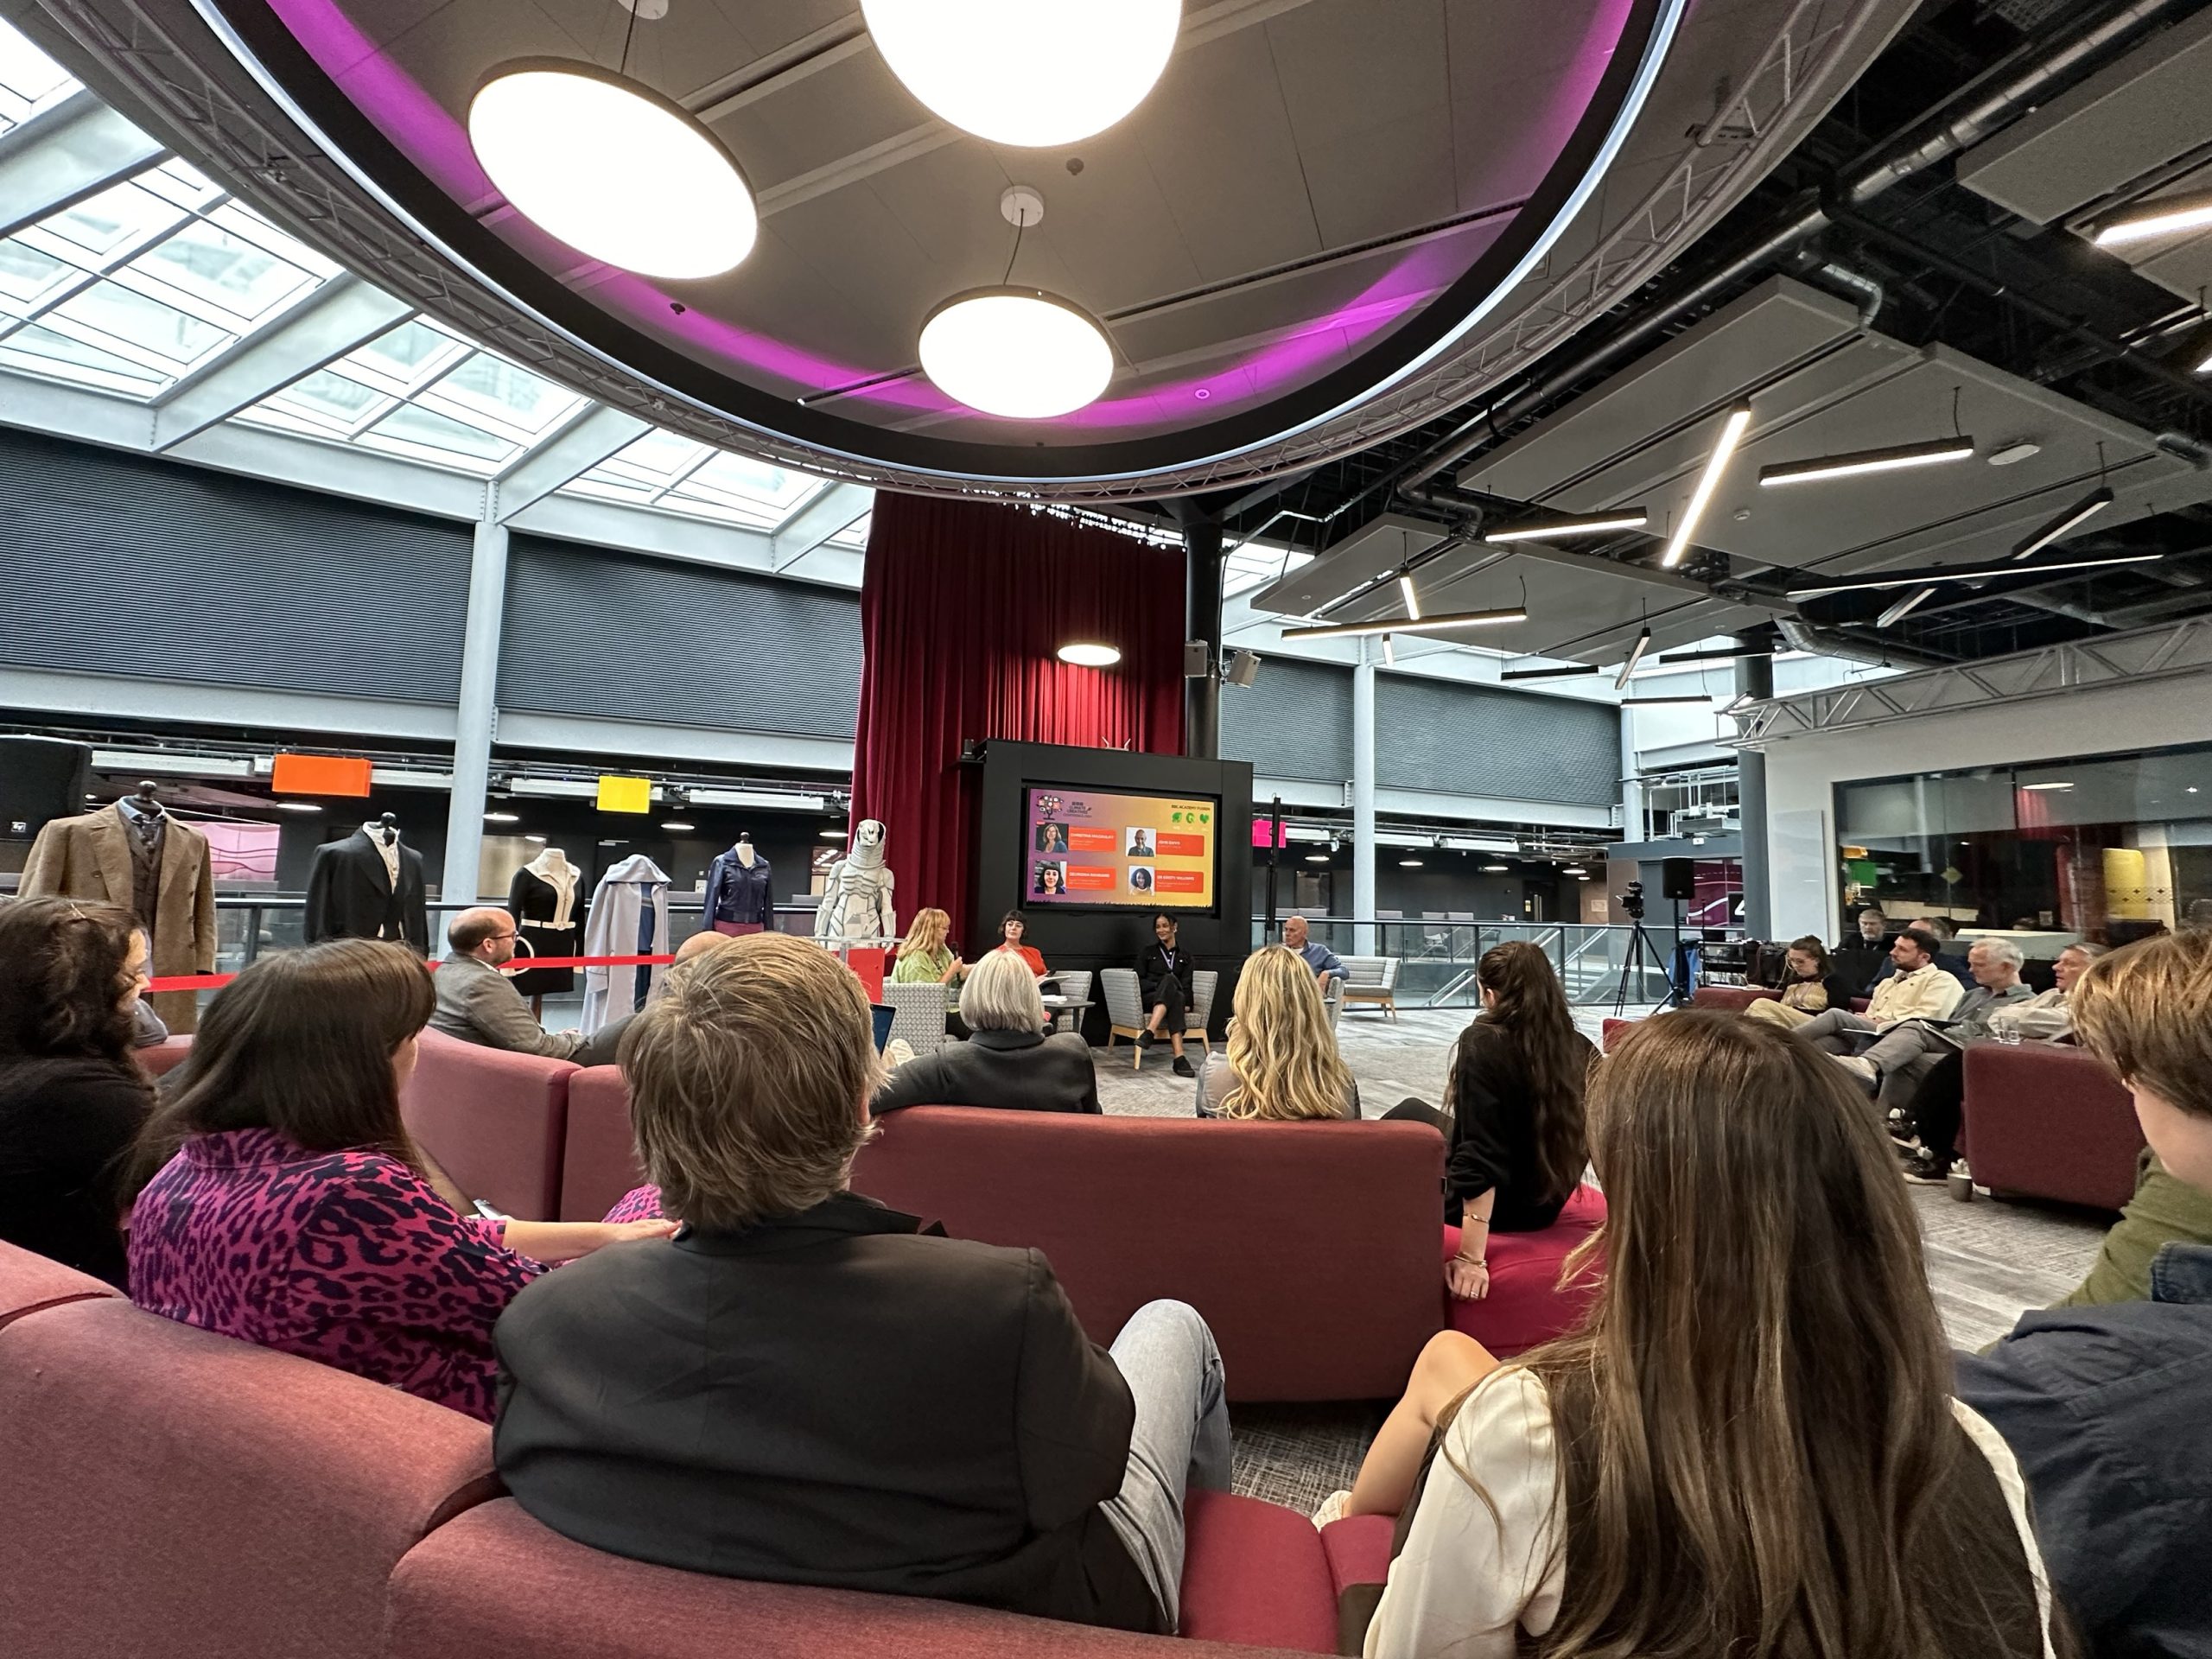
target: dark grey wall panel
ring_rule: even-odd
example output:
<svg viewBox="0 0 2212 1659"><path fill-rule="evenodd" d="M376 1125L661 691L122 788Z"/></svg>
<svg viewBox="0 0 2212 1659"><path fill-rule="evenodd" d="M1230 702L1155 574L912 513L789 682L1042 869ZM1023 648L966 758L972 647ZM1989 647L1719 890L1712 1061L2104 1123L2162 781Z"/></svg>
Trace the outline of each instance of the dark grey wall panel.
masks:
<svg viewBox="0 0 2212 1659"><path fill-rule="evenodd" d="M1340 782L1351 778L1351 675L1350 670L1272 658L1263 663L1256 683L1248 689L1224 685L1222 690L1222 753L1224 759L1249 761L1260 776Z"/></svg>
<svg viewBox="0 0 2212 1659"><path fill-rule="evenodd" d="M1377 675L1377 779L1378 785L1569 804L1605 805L1619 801L1620 715L1614 706L1385 673Z"/></svg>
<svg viewBox="0 0 2212 1659"><path fill-rule="evenodd" d="M518 533L512 537L498 699L505 709L846 739L855 734L862 652L857 596L840 591L625 554Z"/></svg>
<svg viewBox="0 0 2212 1659"><path fill-rule="evenodd" d="M181 465L0 429L0 661L16 665L346 696L449 702L457 696L472 537L466 526Z"/></svg>

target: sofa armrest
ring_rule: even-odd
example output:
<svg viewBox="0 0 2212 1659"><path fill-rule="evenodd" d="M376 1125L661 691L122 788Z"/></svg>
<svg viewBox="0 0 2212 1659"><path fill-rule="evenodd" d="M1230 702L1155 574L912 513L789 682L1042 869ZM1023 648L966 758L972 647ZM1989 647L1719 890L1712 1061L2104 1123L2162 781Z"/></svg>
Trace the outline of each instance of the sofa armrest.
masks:
<svg viewBox="0 0 2212 1659"><path fill-rule="evenodd" d="M2138 1155L2145 1143L2129 1094L2107 1066L2083 1051L2047 1044L2006 1045L1991 1042L1971 1045L1965 1052L1964 1148L1975 1182L1989 1189L2114 1211L2123 1208L2134 1192Z"/></svg>

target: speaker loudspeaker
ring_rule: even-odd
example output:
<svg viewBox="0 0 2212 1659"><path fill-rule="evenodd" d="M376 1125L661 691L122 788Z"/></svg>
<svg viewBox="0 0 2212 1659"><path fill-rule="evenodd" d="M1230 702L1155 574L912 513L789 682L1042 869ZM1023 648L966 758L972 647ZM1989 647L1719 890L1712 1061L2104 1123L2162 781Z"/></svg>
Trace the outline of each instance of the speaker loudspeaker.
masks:
<svg viewBox="0 0 2212 1659"><path fill-rule="evenodd" d="M1212 671L1212 655L1208 643L1203 639L1187 640L1184 647L1183 677L1193 679L1207 678Z"/></svg>
<svg viewBox="0 0 2212 1659"><path fill-rule="evenodd" d="M30 840L52 819L81 814L86 810L86 795L92 751L89 746L64 741L25 736L0 738L0 839Z"/></svg>
<svg viewBox="0 0 2212 1659"><path fill-rule="evenodd" d="M1696 897L1694 860L1684 857L1675 857L1662 860L1662 893L1665 899L1689 900Z"/></svg>
<svg viewBox="0 0 2212 1659"><path fill-rule="evenodd" d="M1224 671L1224 678L1226 683L1240 687L1250 687L1255 681L1262 661L1257 653L1249 650L1239 650Z"/></svg>

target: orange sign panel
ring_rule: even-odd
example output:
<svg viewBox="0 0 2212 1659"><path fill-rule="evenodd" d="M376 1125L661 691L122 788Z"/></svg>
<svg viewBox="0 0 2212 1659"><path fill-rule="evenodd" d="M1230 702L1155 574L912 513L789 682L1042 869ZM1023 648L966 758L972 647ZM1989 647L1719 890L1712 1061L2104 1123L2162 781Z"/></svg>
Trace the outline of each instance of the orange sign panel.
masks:
<svg viewBox="0 0 2212 1659"><path fill-rule="evenodd" d="M273 793L364 798L371 794L372 767L371 760L361 757L281 753L274 757L270 786Z"/></svg>

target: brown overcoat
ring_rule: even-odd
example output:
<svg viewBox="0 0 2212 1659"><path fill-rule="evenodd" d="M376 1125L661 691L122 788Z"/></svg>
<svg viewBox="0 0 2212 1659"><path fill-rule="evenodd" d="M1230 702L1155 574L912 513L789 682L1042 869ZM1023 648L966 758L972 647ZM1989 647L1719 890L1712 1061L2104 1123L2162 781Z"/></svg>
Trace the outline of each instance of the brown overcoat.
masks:
<svg viewBox="0 0 2212 1659"><path fill-rule="evenodd" d="M19 893L23 898L49 896L105 901L133 909L132 868L125 825L118 810L113 808L49 822L39 833L21 876ZM156 914L153 918L150 973L156 977L213 972L218 949L211 849L207 837L170 814L163 835ZM156 995L149 1001L173 1033L196 1030L196 993L184 991Z"/></svg>

